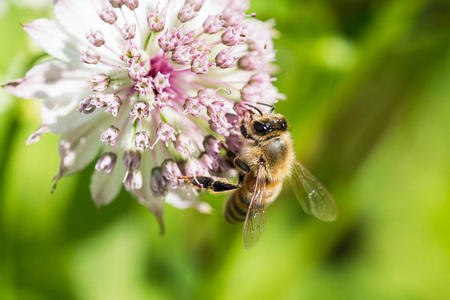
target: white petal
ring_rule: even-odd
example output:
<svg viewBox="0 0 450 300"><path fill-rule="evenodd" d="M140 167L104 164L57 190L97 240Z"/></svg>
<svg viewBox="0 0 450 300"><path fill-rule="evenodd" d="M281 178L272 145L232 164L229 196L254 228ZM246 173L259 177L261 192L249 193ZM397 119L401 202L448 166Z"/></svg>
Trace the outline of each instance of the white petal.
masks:
<svg viewBox="0 0 450 300"><path fill-rule="evenodd" d="M171 190L165 198L166 202L177 208L182 209L191 208L191 207L196 209L202 213L212 213L213 211L212 207L206 202L201 202L197 200L192 188L188 186L188 189L183 189L185 188L175 190Z"/></svg>
<svg viewBox="0 0 450 300"><path fill-rule="evenodd" d="M121 160L123 154L123 150L121 153L117 153L117 160L115 166L111 174L106 174L102 172L96 171L92 174L91 180L90 187L91 194L97 207L108 204L117 197L121 190L123 186L122 182L125 171L125 167Z"/></svg>
<svg viewBox="0 0 450 300"><path fill-rule="evenodd" d="M42 124L37 130L30 135L25 143L25 145L30 145L35 143L38 142L43 134L50 131L46 126L42 126Z"/></svg>
<svg viewBox="0 0 450 300"><path fill-rule="evenodd" d="M149 150L142 154L141 165L140 170L142 174L143 180L143 184L141 189L135 190L131 190L131 192L138 202L147 207L157 218L160 225L160 231L162 235L164 233L163 212L163 205L164 199L161 197L154 197L152 192L150 188L151 175L151 171L154 165L153 160L152 153L151 154Z"/></svg>
<svg viewBox="0 0 450 300"><path fill-rule="evenodd" d="M80 50L88 46L87 41L82 41L68 34L57 21L46 19L38 19L28 24L23 25L24 30L34 39L38 42L43 49L45 51L52 56L66 62L72 61L77 62L80 55Z"/></svg>
<svg viewBox="0 0 450 300"><path fill-rule="evenodd" d="M85 91L78 91L74 93L66 93L58 97L45 99L41 111L42 119L42 123L38 130L31 134L25 145L29 145L37 142L44 133L49 132L56 134L63 134L75 130L84 124L88 123L97 118L105 118L103 111L97 110L90 114L86 115L79 113L76 109L80 100L84 98L88 93ZM109 122L113 123L114 119Z"/></svg>
<svg viewBox="0 0 450 300"><path fill-rule="evenodd" d="M37 65L35 66L27 72L25 78L7 82L3 88L19 97L28 99L31 98L47 98L60 96L71 91L78 91L87 85L86 80L91 72L89 69L72 66L57 60L52 60Z"/></svg>
<svg viewBox="0 0 450 300"><path fill-rule="evenodd" d="M87 166L90 162L96 158L102 145L99 141L99 137L103 130L109 126L110 124L109 120L110 116L103 114L99 114L96 119L77 127L61 136L59 143L59 153L61 160L59 174L57 175L57 179L63 176L69 175L78 171Z"/></svg>
<svg viewBox="0 0 450 300"><path fill-rule="evenodd" d="M192 29L203 29L203 25L204 21L208 18L209 15L216 15L220 13L226 8L227 8L228 4L229 1L205 1L202 7L198 12L198 14L195 18L185 24L187 26ZM206 39L206 36L201 37ZM179 9L176 13L178 14ZM184 6L184 0L183 2L182 6L183 4Z"/></svg>
<svg viewBox="0 0 450 300"><path fill-rule="evenodd" d="M85 35L87 33L92 29L98 29L102 31L107 45L114 50L118 52L119 50L117 46L124 44L124 40L119 32L115 27L102 21L98 15L97 11L101 9L105 2L98 0L57 0L54 5L55 15L58 21L65 29L69 33L81 40L86 40ZM94 47L95 51L103 58L116 59L115 55L113 54L103 46L98 48ZM118 25L123 26L124 23L122 14L117 10L118 20Z"/></svg>
<svg viewBox="0 0 450 300"><path fill-rule="evenodd" d="M105 113L101 110L96 110L92 113L87 115L79 113L76 109L80 100L84 98L88 93L84 91L78 91L74 93L65 93L59 97L46 99L43 104L42 109L42 125L49 129L49 130L55 134L63 134L73 130L81 126L85 123L88 123L97 118L104 118Z"/></svg>
<svg viewBox="0 0 450 300"><path fill-rule="evenodd" d="M119 193L123 187L123 179L126 169L122 162L122 158L125 151L129 146L133 138L133 134L134 132L133 128L128 128L123 134L118 147L117 153L117 158L115 166L111 174L106 174L97 171L92 174L90 187L91 195L94 200L95 204L99 207L99 206L106 205L116 198Z"/></svg>

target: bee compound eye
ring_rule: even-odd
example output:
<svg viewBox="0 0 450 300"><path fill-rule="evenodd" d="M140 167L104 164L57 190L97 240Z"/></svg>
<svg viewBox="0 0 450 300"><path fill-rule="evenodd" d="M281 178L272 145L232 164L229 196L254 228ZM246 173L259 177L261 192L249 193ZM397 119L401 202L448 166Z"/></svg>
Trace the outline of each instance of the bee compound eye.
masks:
<svg viewBox="0 0 450 300"><path fill-rule="evenodd" d="M266 132L268 128L267 127L266 125L260 122L257 121L253 123L253 128L254 128L256 132L261 133L262 133Z"/></svg>

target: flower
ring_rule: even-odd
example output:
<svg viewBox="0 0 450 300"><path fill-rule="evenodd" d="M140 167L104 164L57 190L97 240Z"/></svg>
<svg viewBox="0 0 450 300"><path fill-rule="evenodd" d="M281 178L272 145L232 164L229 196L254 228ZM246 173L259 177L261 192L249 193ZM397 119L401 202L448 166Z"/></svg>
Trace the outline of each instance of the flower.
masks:
<svg viewBox="0 0 450 300"><path fill-rule="evenodd" d="M239 119L242 115L242 101L253 104L260 102L271 104L283 97L272 84L272 63L275 59L272 38L274 34L272 21L264 22L257 20L255 14L245 15L250 3L246 0L173 0L169 1L131 0L78 0L59 0L54 3L56 20L39 19L23 26L25 30L53 59L37 65L28 71L24 78L8 82L2 87L19 97L45 99L42 111L42 126L27 139L27 145L37 142L44 133L49 132L62 135L59 142L60 167L54 184L62 177L84 169L92 160L97 160L90 186L92 196L97 206L109 204L118 194L123 186L140 202L156 215L162 225L163 200L179 208L194 207L203 213L210 210L209 205L196 201L196 192L186 185L178 176L203 174L220 175L231 168L220 154L220 141L226 142L230 148L239 151Z"/></svg>

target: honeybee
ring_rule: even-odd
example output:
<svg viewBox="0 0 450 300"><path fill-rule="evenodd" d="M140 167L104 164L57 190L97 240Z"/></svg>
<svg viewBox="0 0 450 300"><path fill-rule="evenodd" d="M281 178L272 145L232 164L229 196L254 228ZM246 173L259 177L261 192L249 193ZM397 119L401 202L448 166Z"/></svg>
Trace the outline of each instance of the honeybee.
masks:
<svg viewBox="0 0 450 300"><path fill-rule="evenodd" d="M292 138L288 130L288 124L286 118L282 115L273 113L274 109L273 105L268 113L263 113L257 107L247 104L253 111L249 110L249 117L243 119L240 129L244 143L239 156L223 145L227 156L239 173L238 185L234 184L225 179L203 176L187 176L181 177L198 189L206 189L213 193L221 193L232 192L225 205L224 216L227 221L231 223L244 222L243 237L244 248L248 250L258 242L265 229L265 208L276 199L281 190L283 181L290 176L294 192L305 212L311 214L324 221L335 221L337 214L337 210L334 199L322 184L295 157Z"/></svg>

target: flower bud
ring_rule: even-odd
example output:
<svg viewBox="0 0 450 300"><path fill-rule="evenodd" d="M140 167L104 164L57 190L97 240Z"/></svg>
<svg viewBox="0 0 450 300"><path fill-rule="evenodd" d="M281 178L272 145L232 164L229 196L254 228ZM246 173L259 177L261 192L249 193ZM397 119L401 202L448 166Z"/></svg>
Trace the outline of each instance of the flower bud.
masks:
<svg viewBox="0 0 450 300"><path fill-rule="evenodd" d="M215 132L226 137L228 137L230 134L229 130L232 126L225 120L227 119L219 119L219 120L215 122L211 120L208 121L209 124L211 129Z"/></svg>
<svg viewBox="0 0 450 300"><path fill-rule="evenodd" d="M91 96L86 97L79 102L79 108L76 110L83 114L88 114L92 113L95 109L95 105L94 105L90 102L92 101L94 96L90 95Z"/></svg>
<svg viewBox="0 0 450 300"><path fill-rule="evenodd" d="M174 50L179 44L179 42L176 37L172 32L168 32L168 30L166 30L160 37L158 40L158 43L160 47L164 52L168 52Z"/></svg>
<svg viewBox="0 0 450 300"><path fill-rule="evenodd" d="M143 95L145 95L153 90L152 77L142 77L140 78L139 78L134 87L134 89L138 91Z"/></svg>
<svg viewBox="0 0 450 300"><path fill-rule="evenodd" d="M148 118L149 116L150 109L149 108L149 104L146 102L139 101L135 103L134 106L130 112L131 117L132 116L136 116L134 117L139 120L143 118L143 117Z"/></svg>
<svg viewBox="0 0 450 300"><path fill-rule="evenodd" d="M173 31L172 31L176 38L179 42L180 45L186 45L193 42L194 39L193 38L195 35L195 30L191 30L183 25L179 28L174 28Z"/></svg>
<svg viewBox="0 0 450 300"><path fill-rule="evenodd" d="M206 0L186 0L185 4L190 4L194 9L196 11L200 10L200 9L203 5L205 1Z"/></svg>
<svg viewBox="0 0 450 300"><path fill-rule="evenodd" d="M211 63L208 61L208 57L207 54L204 53L197 56L192 60L191 65L191 70L193 73L200 74L207 74L209 68L215 65L215 63Z"/></svg>
<svg viewBox="0 0 450 300"><path fill-rule="evenodd" d="M199 157L199 162L202 167L202 169L206 172L214 171L218 169L219 168L219 164L217 160L206 153L204 151Z"/></svg>
<svg viewBox="0 0 450 300"><path fill-rule="evenodd" d="M122 0L124 5L129 9L132 10L136 9L138 7L139 1L137 0Z"/></svg>
<svg viewBox="0 0 450 300"><path fill-rule="evenodd" d="M232 26L227 28L226 30L222 35L221 40L222 38L222 43L228 46L232 46L237 44L238 43L242 43L246 41L247 34L247 29L245 25L243 24L237 24L239 25Z"/></svg>
<svg viewBox="0 0 450 300"><path fill-rule="evenodd" d="M101 73L92 73L87 81L90 91L94 91L99 92L105 91L108 87L110 82L110 78L106 75Z"/></svg>
<svg viewBox="0 0 450 300"><path fill-rule="evenodd" d="M107 106L107 102L105 100L105 95L102 93L98 92L94 95L89 96L91 100L91 104L95 106L97 108L103 108Z"/></svg>
<svg viewBox="0 0 450 300"><path fill-rule="evenodd" d="M226 21L224 21L220 19L220 15L209 15L207 19L205 21L203 25L204 31L207 34L215 34L219 32L222 29L225 22Z"/></svg>
<svg viewBox="0 0 450 300"><path fill-rule="evenodd" d="M209 175L209 174L204 172L201 165L198 160L194 158L191 158L187 160L184 165L184 172L185 176L190 176L205 175Z"/></svg>
<svg viewBox="0 0 450 300"><path fill-rule="evenodd" d="M141 54L135 45L120 45L121 53L119 56L119 58L123 61L124 61L131 65L133 63L131 62L136 62L141 58Z"/></svg>
<svg viewBox="0 0 450 300"><path fill-rule="evenodd" d="M246 16L244 12L240 12L235 9L235 7L231 7L233 8L225 9L223 12L220 17L220 19L224 21L224 26L227 27L232 26L238 24L244 20Z"/></svg>
<svg viewBox="0 0 450 300"><path fill-rule="evenodd" d="M208 48L207 47L208 41L209 40L205 39L196 38L189 44L191 57L194 57L204 52L210 52L212 51Z"/></svg>
<svg viewBox="0 0 450 300"><path fill-rule="evenodd" d="M227 113L226 112L225 117L227 121L232 127L229 129L230 135L237 135L237 136L241 135L240 128L240 119L239 115L232 113Z"/></svg>
<svg viewBox="0 0 450 300"><path fill-rule="evenodd" d="M162 163L161 168L162 175L168 184L171 188L176 189L183 185L184 181L178 177L182 176L182 174L178 166L174 161L170 159L167 159Z"/></svg>
<svg viewBox="0 0 450 300"><path fill-rule="evenodd" d="M220 155L221 143L218 139L211 135L207 136L206 136L203 142L203 145L205 150L208 155L215 158Z"/></svg>
<svg viewBox="0 0 450 300"><path fill-rule="evenodd" d="M140 61L142 62L136 61L132 61L130 66L128 69L128 74L129 78L135 81L141 80L141 79L147 75L148 71L148 66L147 61Z"/></svg>
<svg viewBox="0 0 450 300"><path fill-rule="evenodd" d="M206 107L201 104L200 100L196 97L192 98L190 97L185 100L185 104L183 105L184 111L183 113L186 114L190 114L197 118L198 118L201 116L201 112L207 109L206 108Z"/></svg>
<svg viewBox="0 0 450 300"><path fill-rule="evenodd" d="M135 135L135 148L145 151L147 149L145 148L150 148L151 143L148 135L147 132L143 131L139 132L138 131Z"/></svg>
<svg viewBox="0 0 450 300"><path fill-rule="evenodd" d="M143 181L141 172L139 170L135 171L131 170L127 170L126 174L125 175L123 183L124 183L124 186L127 191L135 189L140 189L142 186Z"/></svg>
<svg viewBox="0 0 450 300"><path fill-rule="evenodd" d="M114 146L119 133L119 129L118 128L114 126L111 126L108 128L101 134L100 139L103 143L104 141L107 146L109 142L112 146Z"/></svg>
<svg viewBox="0 0 450 300"><path fill-rule="evenodd" d="M199 14L195 11L193 6L189 4L185 4L178 14L178 19L183 23L189 21L198 15Z"/></svg>
<svg viewBox="0 0 450 300"><path fill-rule="evenodd" d="M252 51L247 54L239 59L238 64L239 68L246 71L252 71L260 69L264 64L263 58L265 58L256 51Z"/></svg>
<svg viewBox="0 0 450 300"><path fill-rule="evenodd" d="M152 169L152 174L150 186L153 194L156 197L163 197L167 195L168 191L166 183L162 175L161 169L160 167L156 167Z"/></svg>
<svg viewBox="0 0 450 300"><path fill-rule="evenodd" d="M115 117L116 117L120 108L122 104L122 102L119 97L114 95L115 94L106 94L104 98L104 102L105 101L107 106L105 110L105 112L109 112Z"/></svg>
<svg viewBox="0 0 450 300"><path fill-rule="evenodd" d="M189 63L191 59L190 49L192 49L188 46L178 46L172 53L172 61L173 61L179 64L185 65L189 64Z"/></svg>
<svg viewBox="0 0 450 300"><path fill-rule="evenodd" d="M147 19L149 27L152 32L159 32L163 30L165 26L165 14L164 10L160 13L157 7L155 12L151 12L147 15Z"/></svg>
<svg viewBox="0 0 450 300"><path fill-rule="evenodd" d="M219 133L219 134L225 136L223 137L228 137L231 133L230 129L234 127L232 125L228 123L227 119L224 117L220 119L217 119L217 121L209 120L210 127L214 132Z"/></svg>
<svg viewBox="0 0 450 300"><path fill-rule="evenodd" d="M99 47L106 43L105 42L103 34L100 30L96 30L92 29L91 28L90 33L86 33L85 35L89 42L96 47Z"/></svg>
<svg viewBox="0 0 450 300"><path fill-rule="evenodd" d="M102 10L98 11L98 14L101 19L106 23L113 24L117 21L117 15L115 11L112 7L107 6L103 6Z"/></svg>
<svg viewBox="0 0 450 300"><path fill-rule="evenodd" d="M99 61L100 60L100 56L94 51L90 49L86 49L88 50L82 50L81 52L80 61L89 64L97 64Z"/></svg>
<svg viewBox="0 0 450 300"><path fill-rule="evenodd" d="M117 157L115 153L111 152L106 152L101 155L96 164L95 167L96 170L107 174L111 173L115 165Z"/></svg>
<svg viewBox="0 0 450 300"><path fill-rule="evenodd" d="M161 110L165 108L167 106L171 106L173 105L172 100L175 96L174 94L166 92L160 92L155 98L155 103L157 107Z"/></svg>
<svg viewBox="0 0 450 300"><path fill-rule="evenodd" d="M158 140L160 140L166 144L166 148L168 146L168 142L171 138L174 142L176 139L176 138L174 134L175 130L173 126L171 124L165 123L160 123L158 129L156 130L156 134L158 138ZM152 148L154 146L153 144Z"/></svg>
<svg viewBox="0 0 450 300"><path fill-rule="evenodd" d="M141 155L139 151L132 150L128 150L124 153L123 158L123 163L128 170L139 170L140 164Z"/></svg>
<svg viewBox="0 0 450 300"><path fill-rule="evenodd" d="M170 74L163 74L160 72L158 72L155 76L152 81L153 84L155 89L160 93L166 88L171 86L170 82L169 81Z"/></svg>
<svg viewBox="0 0 450 300"><path fill-rule="evenodd" d="M232 50L231 48L228 48L221 50L216 57L215 60L217 66L223 69L234 67L236 63L237 58L232 54Z"/></svg>
<svg viewBox="0 0 450 300"><path fill-rule="evenodd" d="M193 143L189 135L185 133L179 133L175 142L175 147L176 151L180 153L188 156L192 153L195 152L195 148Z"/></svg>
<svg viewBox="0 0 450 300"><path fill-rule="evenodd" d="M136 34L136 24L124 24L124 25L121 30L121 33L123 37L125 40L129 40L134 38Z"/></svg>
<svg viewBox="0 0 450 300"><path fill-rule="evenodd" d="M217 122L221 119L225 119L225 115L228 111L226 107L223 100L218 99L214 101L208 106L207 107L207 115L210 117L213 122Z"/></svg>
<svg viewBox="0 0 450 300"><path fill-rule="evenodd" d="M124 4L123 1L124 0L109 0L110 4L115 8L119 8Z"/></svg>

